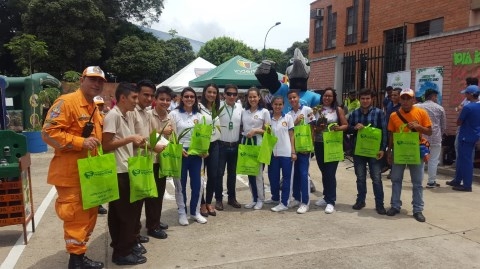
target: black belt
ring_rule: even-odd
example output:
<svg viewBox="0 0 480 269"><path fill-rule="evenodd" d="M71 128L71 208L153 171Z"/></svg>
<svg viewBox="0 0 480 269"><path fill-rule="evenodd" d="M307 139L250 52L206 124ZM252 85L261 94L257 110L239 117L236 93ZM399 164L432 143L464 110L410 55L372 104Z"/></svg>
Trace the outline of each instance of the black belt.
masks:
<svg viewBox="0 0 480 269"><path fill-rule="evenodd" d="M220 141L221 144L225 146L232 147L236 147L238 144L238 142L230 142Z"/></svg>

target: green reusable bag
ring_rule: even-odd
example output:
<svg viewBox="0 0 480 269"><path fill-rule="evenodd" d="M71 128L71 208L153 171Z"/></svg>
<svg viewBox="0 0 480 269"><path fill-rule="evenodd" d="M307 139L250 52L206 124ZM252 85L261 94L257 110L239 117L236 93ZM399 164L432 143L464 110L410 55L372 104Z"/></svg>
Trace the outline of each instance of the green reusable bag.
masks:
<svg viewBox="0 0 480 269"><path fill-rule="evenodd" d="M246 140L246 144L239 144L238 150L236 172L237 174L246 175L256 176L259 174L260 164L258 160L258 156L260 151L260 146L252 145L252 139L250 138ZM248 142L251 145L247 145Z"/></svg>
<svg viewBox="0 0 480 269"><path fill-rule="evenodd" d="M260 148L259 154L257 160L261 163L263 163L269 165L271 161L271 158L273 150L278 140L278 138L272 134L272 131L271 126L267 125L265 130Z"/></svg>
<svg viewBox="0 0 480 269"><path fill-rule="evenodd" d="M409 131L404 133L404 129L407 124L404 124L400 126L398 133L393 133L393 160L394 164L420 164L420 157L419 144L420 146L419 136L418 132L413 132Z"/></svg>
<svg viewBox="0 0 480 269"><path fill-rule="evenodd" d="M324 162L329 162L342 161L344 160L343 141L343 131L330 131L330 128L337 123L332 123L328 125L328 132L323 132L324 154Z"/></svg>
<svg viewBox="0 0 480 269"><path fill-rule="evenodd" d="M188 155L199 155L208 153L211 138L213 130L213 126L206 124L206 120L204 116L202 118L203 123L198 123L193 127L190 145L188 151Z"/></svg>
<svg viewBox="0 0 480 269"><path fill-rule="evenodd" d="M97 148L98 155L92 157L89 150L87 158L77 160L82 197L82 204L84 210L119 199L119 192L115 157L113 153L104 154L101 146Z"/></svg>
<svg viewBox="0 0 480 269"><path fill-rule="evenodd" d="M130 201L131 203L145 198L158 197L158 193L156 184L153 172L153 158L152 154L148 154L146 147L145 148L145 154L144 156L140 153L141 149L138 149L137 156L135 156L128 158L128 169L130 188Z"/></svg>
<svg viewBox="0 0 480 269"><path fill-rule="evenodd" d="M382 130L377 128L371 127L370 128L370 124L359 130L357 134L354 154L358 156L362 156L367 157L376 158L377 154L380 149L380 147L382 136Z"/></svg>
<svg viewBox="0 0 480 269"><path fill-rule="evenodd" d="M309 124L305 124L304 119L302 119L299 125L295 126L294 129L294 134L295 150L297 153L306 152L313 152L314 150L312 135L311 131L311 127Z"/></svg>
<svg viewBox="0 0 480 269"><path fill-rule="evenodd" d="M173 177L174 179L178 179L181 177L182 165L182 161L183 145L178 143L176 134L172 133L170 141L167 145L165 149L159 154L159 177Z"/></svg>

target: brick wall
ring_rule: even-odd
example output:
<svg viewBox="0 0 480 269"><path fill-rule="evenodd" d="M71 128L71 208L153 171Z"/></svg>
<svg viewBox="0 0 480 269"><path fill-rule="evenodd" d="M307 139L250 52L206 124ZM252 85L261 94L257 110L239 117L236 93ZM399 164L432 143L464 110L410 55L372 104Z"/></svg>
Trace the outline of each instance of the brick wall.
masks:
<svg viewBox="0 0 480 269"><path fill-rule="evenodd" d="M308 89L323 89L327 87L334 87L335 71L335 58L328 58L330 59L321 60L310 63L311 71L308 82Z"/></svg>

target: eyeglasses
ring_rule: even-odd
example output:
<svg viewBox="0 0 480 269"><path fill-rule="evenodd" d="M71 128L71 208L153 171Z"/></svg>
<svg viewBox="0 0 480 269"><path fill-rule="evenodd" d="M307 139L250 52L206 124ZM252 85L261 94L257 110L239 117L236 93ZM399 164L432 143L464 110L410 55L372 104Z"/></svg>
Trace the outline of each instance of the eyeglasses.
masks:
<svg viewBox="0 0 480 269"><path fill-rule="evenodd" d="M184 95L183 98L188 99L195 99L195 96L193 95Z"/></svg>
<svg viewBox="0 0 480 269"><path fill-rule="evenodd" d="M233 92L226 92L225 94L228 96L237 96L237 93Z"/></svg>

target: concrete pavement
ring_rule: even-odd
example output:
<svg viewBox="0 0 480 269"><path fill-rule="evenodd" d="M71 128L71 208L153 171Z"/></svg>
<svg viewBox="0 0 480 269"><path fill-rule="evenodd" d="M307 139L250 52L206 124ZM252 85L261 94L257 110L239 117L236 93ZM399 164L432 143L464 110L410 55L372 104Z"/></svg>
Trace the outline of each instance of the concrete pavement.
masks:
<svg viewBox="0 0 480 269"><path fill-rule="evenodd" d="M442 187L434 189L424 189L426 223L419 223L412 218L411 185L406 179L402 193L403 207L401 213L394 217L381 216L375 213L371 183L368 184L367 207L359 211L351 209L356 197L355 175L348 160L340 164L337 173L337 199L336 212L329 215L312 203L321 197L321 177L316 163L312 160L310 174L317 187L317 192L311 195L310 211L302 215L297 214L294 209L279 213L270 212L271 205L265 205L262 210L234 209L225 203L225 211L217 211L217 217L209 217L207 224L190 223L187 227L180 226L178 222L172 182L168 182L162 221L169 224L168 239L160 240L152 238L145 245L148 251L146 263L135 268L355 268L405 268L409 267L438 268L480 268L480 214L478 208L480 201L480 186L475 182L472 193L453 192L444 182L451 177L440 175L438 181ZM52 152L32 155L32 168L33 200L37 211L43 202L45 212L31 237L27 246L23 246L21 225L0 227L0 268L65 268L69 258L64 248L62 224L55 214L54 201L44 201L52 187L46 184L46 174ZM96 228L91 240L87 254L91 259L103 261L107 268L120 268L111 262L111 251L106 216L99 216ZM237 199L243 204L251 201L246 178L240 178L237 182ZM384 174L385 205L388 210L391 191L391 184Z"/></svg>

